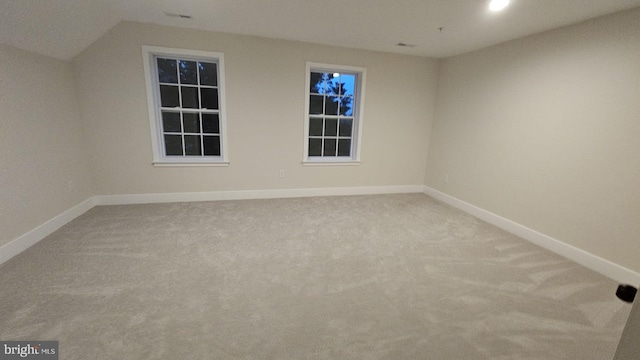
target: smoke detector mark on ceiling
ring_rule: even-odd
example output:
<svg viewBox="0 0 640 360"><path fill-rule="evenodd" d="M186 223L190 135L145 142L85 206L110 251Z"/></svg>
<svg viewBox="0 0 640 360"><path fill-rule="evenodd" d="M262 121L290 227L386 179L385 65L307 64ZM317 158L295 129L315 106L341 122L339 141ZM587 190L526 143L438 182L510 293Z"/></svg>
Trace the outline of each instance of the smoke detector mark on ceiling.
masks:
<svg viewBox="0 0 640 360"><path fill-rule="evenodd" d="M190 15L173 13L164 11L166 12L163 13L168 17L180 18L185 19L192 19L192 16Z"/></svg>

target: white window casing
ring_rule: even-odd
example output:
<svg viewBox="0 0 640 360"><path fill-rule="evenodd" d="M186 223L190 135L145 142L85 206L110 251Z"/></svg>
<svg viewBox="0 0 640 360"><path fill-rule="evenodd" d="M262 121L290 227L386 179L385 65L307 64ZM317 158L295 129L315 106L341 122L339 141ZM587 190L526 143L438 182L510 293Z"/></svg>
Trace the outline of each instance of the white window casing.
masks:
<svg viewBox="0 0 640 360"><path fill-rule="evenodd" d="M303 165L359 165L361 158L361 142L363 123L364 96L366 80L366 68L360 67L348 66L306 62L305 101L304 142Z"/></svg>
<svg viewBox="0 0 640 360"><path fill-rule="evenodd" d="M225 85L224 53L150 46L142 46L150 125L153 160L154 166L229 166L227 133ZM174 73L164 77L172 80L159 81L166 69L158 69L166 66ZM186 69L187 65L192 66L196 68Z"/></svg>

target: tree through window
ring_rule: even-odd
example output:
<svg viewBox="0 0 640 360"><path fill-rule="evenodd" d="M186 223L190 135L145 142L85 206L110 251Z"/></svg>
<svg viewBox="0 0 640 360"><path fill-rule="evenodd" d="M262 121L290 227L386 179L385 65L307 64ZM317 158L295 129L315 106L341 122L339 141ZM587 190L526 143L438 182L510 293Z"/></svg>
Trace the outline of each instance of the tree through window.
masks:
<svg viewBox="0 0 640 360"><path fill-rule="evenodd" d="M154 143L154 164L171 163L199 163L226 164L225 137L224 88L223 81L224 71L222 54L218 53L151 47L143 47L146 58L146 76L148 85L151 121L155 132L152 136Z"/></svg>
<svg viewBox="0 0 640 360"><path fill-rule="evenodd" d="M359 135L358 131L361 124L358 111L362 101L361 89L364 76L364 69L359 69L336 66L325 67L308 64L308 85L307 94L308 104L307 108L306 161L322 160L341 161L352 161L358 159L358 150L357 143Z"/></svg>

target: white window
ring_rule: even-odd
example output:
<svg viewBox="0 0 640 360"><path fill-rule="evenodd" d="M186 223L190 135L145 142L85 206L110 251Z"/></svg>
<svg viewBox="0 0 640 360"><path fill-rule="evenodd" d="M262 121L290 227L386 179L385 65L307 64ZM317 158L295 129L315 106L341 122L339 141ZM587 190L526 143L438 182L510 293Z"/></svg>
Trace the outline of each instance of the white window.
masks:
<svg viewBox="0 0 640 360"><path fill-rule="evenodd" d="M228 165L224 84L224 59L221 53L143 46L154 161L154 165Z"/></svg>
<svg viewBox="0 0 640 360"><path fill-rule="evenodd" d="M307 63L306 76L306 100L305 127L304 164L358 164L360 160L360 140L362 129L362 111L364 103L364 89L366 68L311 63Z"/></svg>

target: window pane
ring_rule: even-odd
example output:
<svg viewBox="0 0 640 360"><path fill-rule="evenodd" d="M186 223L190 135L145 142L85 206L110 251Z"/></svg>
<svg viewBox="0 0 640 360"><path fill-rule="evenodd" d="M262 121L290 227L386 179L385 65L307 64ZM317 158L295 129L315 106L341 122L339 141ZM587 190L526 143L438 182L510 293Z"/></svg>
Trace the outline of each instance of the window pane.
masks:
<svg viewBox="0 0 640 360"><path fill-rule="evenodd" d="M328 115L337 115L338 113L338 97L336 96L327 96L327 97L325 105L325 114Z"/></svg>
<svg viewBox="0 0 640 360"><path fill-rule="evenodd" d="M355 87L356 76L352 74L341 74L340 81L342 85L340 94L342 95L346 95L353 96Z"/></svg>
<svg viewBox="0 0 640 360"><path fill-rule="evenodd" d="M217 114L202 114L202 122L203 132L206 133L214 133L218 134L220 133L219 122L219 115ZM206 144L205 146L205 152L206 150ZM208 138L205 138L205 142L206 140Z"/></svg>
<svg viewBox="0 0 640 360"><path fill-rule="evenodd" d="M180 113L176 112L170 112L162 111L163 128L163 132L181 132Z"/></svg>
<svg viewBox="0 0 640 360"><path fill-rule="evenodd" d="M220 146L220 137L218 136L204 136L203 140L204 142L204 155L209 156L219 156L221 155Z"/></svg>
<svg viewBox="0 0 640 360"><path fill-rule="evenodd" d="M321 156L322 154L322 139L310 138L309 141L309 156Z"/></svg>
<svg viewBox="0 0 640 360"><path fill-rule="evenodd" d="M160 83L177 83L177 62L173 59L169 59L157 58L158 78Z"/></svg>
<svg viewBox="0 0 640 360"><path fill-rule="evenodd" d="M339 75L333 79L334 83L334 94L339 95L342 93L344 85L342 82L342 74Z"/></svg>
<svg viewBox="0 0 640 360"><path fill-rule="evenodd" d="M309 115L310 114L322 114L323 112L323 98L325 98L321 95L310 95Z"/></svg>
<svg viewBox="0 0 640 360"><path fill-rule="evenodd" d="M217 86L217 63L211 63L199 62L198 65L199 65L200 79L200 84L203 85Z"/></svg>
<svg viewBox="0 0 640 360"><path fill-rule="evenodd" d="M199 108L198 92L196 87L181 87L182 97L182 108Z"/></svg>
<svg viewBox="0 0 640 360"><path fill-rule="evenodd" d="M310 118L309 131L309 136L322 136L323 134L323 119L321 118Z"/></svg>
<svg viewBox="0 0 640 360"><path fill-rule="evenodd" d="M197 71L196 62L192 61L187 61L181 60L179 61L180 73L180 82L183 84L192 84L197 85Z"/></svg>
<svg viewBox="0 0 640 360"><path fill-rule="evenodd" d="M320 156L325 157L329 160L338 156L345 158L351 158L357 145L357 137L353 134L358 132L357 125L356 110L359 105L355 97L357 88L362 74L356 70L351 70L344 73L337 69L321 69L315 68L308 73L309 83L307 93L309 103L308 114L308 157Z"/></svg>
<svg viewBox="0 0 640 360"><path fill-rule="evenodd" d="M215 110L219 110L218 95L218 90L211 88L200 88L201 94L202 108Z"/></svg>
<svg viewBox="0 0 640 360"><path fill-rule="evenodd" d="M337 119L325 119L325 123L324 134L326 136L337 136L337 126L338 122Z"/></svg>
<svg viewBox="0 0 640 360"><path fill-rule="evenodd" d="M349 139L339 139L338 142L338 156L350 156L351 144L351 140Z"/></svg>
<svg viewBox="0 0 640 360"><path fill-rule="evenodd" d="M177 155L181 156L183 148L182 145L182 135L164 135L165 143L165 151L167 156Z"/></svg>
<svg viewBox="0 0 640 360"><path fill-rule="evenodd" d="M310 72L310 93L324 94L324 85L325 83L323 77L323 73Z"/></svg>
<svg viewBox="0 0 640 360"><path fill-rule="evenodd" d="M179 107L179 100L178 87L176 86L160 85L161 105L163 107Z"/></svg>
<svg viewBox="0 0 640 360"><path fill-rule="evenodd" d="M353 109L352 111L353 105L353 97L351 96L344 96L346 97L341 97L340 108L340 115L349 116L353 116Z"/></svg>
<svg viewBox="0 0 640 360"><path fill-rule="evenodd" d="M334 77L334 74L328 74L328 79L326 85L326 93L329 94L335 95L339 95L340 89L340 81L339 83L340 76Z"/></svg>
<svg viewBox="0 0 640 360"><path fill-rule="evenodd" d="M351 137L352 135L352 124L353 120L351 119L346 119L342 118L344 119L340 119L339 132L339 136L346 136Z"/></svg>
<svg viewBox="0 0 640 360"><path fill-rule="evenodd" d="M336 139L326 139L325 137L324 144L324 156L335 156L336 154Z"/></svg>
<svg viewBox="0 0 640 360"><path fill-rule="evenodd" d="M198 135L186 135L184 136L185 146L185 155L201 155L201 143L200 136Z"/></svg>
<svg viewBox="0 0 640 360"><path fill-rule="evenodd" d="M183 115L184 132L187 133L200 133L200 127L199 114L197 113L192 113L184 112Z"/></svg>

